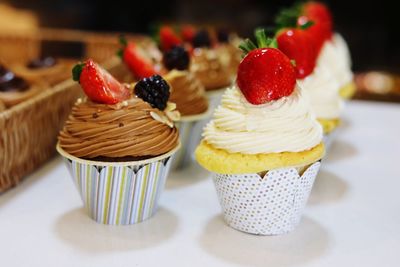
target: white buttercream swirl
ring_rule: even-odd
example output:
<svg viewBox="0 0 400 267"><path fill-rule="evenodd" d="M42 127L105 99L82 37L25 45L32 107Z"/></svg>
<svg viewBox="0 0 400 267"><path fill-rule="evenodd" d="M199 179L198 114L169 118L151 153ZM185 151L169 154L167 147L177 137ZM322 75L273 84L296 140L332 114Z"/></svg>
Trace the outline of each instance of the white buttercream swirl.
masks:
<svg viewBox="0 0 400 267"><path fill-rule="evenodd" d="M285 152L298 152L308 150L319 144L322 139L322 129L310 109L309 104L302 94L301 90L297 86L291 95L262 105L253 105L247 102L237 86L234 86L227 90L223 96L221 104L215 111L213 119L204 129L203 137L210 144L217 148L226 150L231 153L256 154L276 153Z"/></svg>
<svg viewBox="0 0 400 267"><path fill-rule="evenodd" d="M341 88L353 80L353 75L350 67L351 63L348 49L346 44L340 35L335 34L332 41L326 41L323 46L317 60L316 66L312 74L301 80L298 80L299 85L304 89L308 97L309 97L312 108L318 118L329 119L335 119L340 117L340 114L343 108L343 100L339 93Z"/></svg>

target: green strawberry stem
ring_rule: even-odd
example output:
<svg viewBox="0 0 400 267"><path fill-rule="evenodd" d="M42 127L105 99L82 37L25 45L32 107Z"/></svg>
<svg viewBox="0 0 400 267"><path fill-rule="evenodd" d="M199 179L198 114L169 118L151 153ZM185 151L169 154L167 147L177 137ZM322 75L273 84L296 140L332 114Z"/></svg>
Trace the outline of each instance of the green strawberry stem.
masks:
<svg viewBox="0 0 400 267"><path fill-rule="evenodd" d="M278 47L276 38L272 38L268 37L267 36L265 29L261 28L259 28L255 30L255 36L257 45L252 41L249 39L247 39L239 45L239 48L244 51L245 55L246 54L255 49L260 48L268 48L266 47L276 48Z"/></svg>
<svg viewBox="0 0 400 267"><path fill-rule="evenodd" d="M298 19L301 15L304 3L300 2L295 4L291 7L282 9L276 17L275 20L276 27L276 31L277 33L280 29L287 28L299 28L303 30L305 30L312 26L314 23L313 21L309 21L304 24L305 25L298 26L297 21Z"/></svg>
<svg viewBox="0 0 400 267"><path fill-rule="evenodd" d="M72 74L73 80L79 82L80 80L80 76L84 66L86 66L84 65L86 64L81 62L77 64L73 67L72 72Z"/></svg>
<svg viewBox="0 0 400 267"><path fill-rule="evenodd" d="M315 24L314 21L307 21L306 23L300 26L300 29L305 30L314 25Z"/></svg>
<svg viewBox="0 0 400 267"><path fill-rule="evenodd" d="M122 33L119 37L119 43L121 44L121 48L117 50L116 55L120 58L122 59L123 57L123 52L124 48L128 45L128 42L126 38Z"/></svg>
<svg viewBox="0 0 400 267"><path fill-rule="evenodd" d="M282 9L276 17L275 20L275 25L276 23L278 29L287 28L296 28L297 26L297 20L298 18L301 14L303 3L297 3L291 7Z"/></svg>

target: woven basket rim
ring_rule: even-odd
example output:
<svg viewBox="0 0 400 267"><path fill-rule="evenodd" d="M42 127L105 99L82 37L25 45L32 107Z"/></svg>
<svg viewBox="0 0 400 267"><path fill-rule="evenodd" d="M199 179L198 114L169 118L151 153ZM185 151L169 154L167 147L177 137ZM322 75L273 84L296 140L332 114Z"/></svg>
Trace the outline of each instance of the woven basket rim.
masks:
<svg viewBox="0 0 400 267"><path fill-rule="evenodd" d="M59 143L60 142L57 142L56 149L59 154L65 158L82 164L100 166L137 166L151 163L162 160L166 158L171 156L181 148L181 144L179 141L176 147L170 151L164 154L149 159L136 161L118 162L107 162L88 160L79 158L72 155L67 152L63 149L61 147Z"/></svg>

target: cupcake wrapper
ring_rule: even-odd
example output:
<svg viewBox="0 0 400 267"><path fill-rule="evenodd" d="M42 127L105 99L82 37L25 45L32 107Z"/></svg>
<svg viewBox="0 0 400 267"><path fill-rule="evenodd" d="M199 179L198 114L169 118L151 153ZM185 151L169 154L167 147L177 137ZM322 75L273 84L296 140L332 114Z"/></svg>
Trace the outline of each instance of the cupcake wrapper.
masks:
<svg viewBox="0 0 400 267"><path fill-rule="evenodd" d="M286 233L292 231L298 224L306 204L316 176L320 167L320 162L318 161L306 168L302 175L299 174L299 168L284 168L268 171L263 178L258 174L229 175L225 174L214 174L213 178L218 196L224 215L224 219L231 227L244 232L260 235L277 235Z"/></svg>
<svg viewBox="0 0 400 267"><path fill-rule="evenodd" d="M181 146L181 149L177 151L173 157L171 165L171 170L180 169L186 166L193 160L194 154L195 149L200 142L202 129L198 129L204 118L209 117L210 115L209 109L203 113L198 115L188 116L183 116L179 122L175 123L175 126L178 127Z"/></svg>
<svg viewBox="0 0 400 267"><path fill-rule="evenodd" d="M197 122L180 122L175 124L178 129L179 133L180 141L182 145L181 149L173 156L171 169L173 170L182 168L186 165L191 162L191 154L193 153L192 149L193 143L199 142L201 136L196 134L194 131Z"/></svg>
<svg viewBox="0 0 400 267"><path fill-rule="evenodd" d="M76 160L64 156L64 160L82 199L85 207L90 217L94 220L99 223L111 225L123 225L139 223L151 217L156 212L159 197L164 187L165 183L171 164L171 153L169 155L156 161L138 165L132 163L132 165L110 164L105 165L100 162L98 165L91 161Z"/></svg>
<svg viewBox="0 0 400 267"><path fill-rule="evenodd" d="M325 146L325 150L328 151L329 151L331 147L333 142L335 139L337 135L338 130L336 129L331 132L323 135L323 139L322 140Z"/></svg>

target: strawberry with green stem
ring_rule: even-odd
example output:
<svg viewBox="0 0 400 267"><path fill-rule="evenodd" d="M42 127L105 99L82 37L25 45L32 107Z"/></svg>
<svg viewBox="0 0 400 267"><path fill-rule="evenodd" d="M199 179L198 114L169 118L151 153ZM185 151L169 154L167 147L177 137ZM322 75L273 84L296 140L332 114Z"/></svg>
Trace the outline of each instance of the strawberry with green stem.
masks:
<svg viewBox="0 0 400 267"><path fill-rule="evenodd" d="M259 105L288 96L292 93L295 87L296 79L295 70L289 58L277 49L277 43L275 38L267 38L264 29L258 29L255 33L257 44L248 39L243 42L239 47L247 54L241 62L238 69L237 80L237 84L247 101L255 105Z"/></svg>
<svg viewBox="0 0 400 267"><path fill-rule="evenodd" d="M332 16L327 6L321 3L313 1L299 4L287 9L283 9L280 13L276 18L275 22L278 29L287 28L307 28L307 33L309 34L309 38L312 40L315 51L317 55L322 47L322 46L325 41L330 39L332 35L333 31L333 23Z"/></svg>
<svg viewBox="0 0 400 267"><path fill-rule="evenodd" d="M182 44L182 42L181 38L177 35L172 27L168 26L162 26L159 30L159 36L160 46L163 51L168 51L174 47L174 46L178 46Z"/></svg>
<svg viewBox="0 0 400 267"><path fill-rule="evenodd" d="M302 79L312 73L314 69L316 64L317 54L314 44L309 32L308 33L305 26L295 28L287 28L279 30L276 35L278 46L278 48L292 60L295 62L296 76L298 79ZM313 24L307 23L306 27L309 27Z"/></svg>
<svg viewBox="0 0 400 267"><path fill-rule="evenodd" d="M88 60L82 63L76 64L72 70L73 80L78 81L86 95L94 102L98 103L107 104L115 104L130 98L131 94L128 88L124 85L120 83L108 72L96 63L91 59L88 59Z"/></svg>

